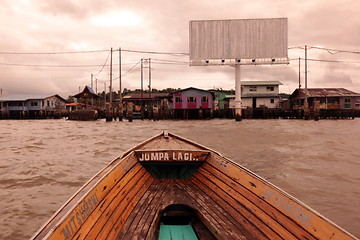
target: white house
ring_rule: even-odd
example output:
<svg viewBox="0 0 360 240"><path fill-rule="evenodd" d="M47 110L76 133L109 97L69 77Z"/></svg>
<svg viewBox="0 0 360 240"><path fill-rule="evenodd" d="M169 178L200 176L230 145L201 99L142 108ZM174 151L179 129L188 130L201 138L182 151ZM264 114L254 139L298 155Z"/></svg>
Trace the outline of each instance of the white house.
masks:
<svg viewBox="0 0 360 240"><path fill-rule="evenodd" d="M242 100L242 107L245 108L249 107L252 108L266 107L269 108L278 108L280 99L279 90L279 86L283 84L278 81L241 81L242 90L242 94L241 98ZM227 98L229 98L229 108L235 108L234 99L235 101L235 95L228 95Z"/></svg>

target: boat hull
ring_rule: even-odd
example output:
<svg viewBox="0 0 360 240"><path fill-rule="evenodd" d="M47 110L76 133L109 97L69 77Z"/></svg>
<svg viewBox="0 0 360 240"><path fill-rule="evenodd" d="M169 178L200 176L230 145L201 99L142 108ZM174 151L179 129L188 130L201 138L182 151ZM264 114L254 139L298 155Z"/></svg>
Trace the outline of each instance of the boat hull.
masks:
<svg viewBox="0 0 360 240"><path fill-rule="evenodd" d="M198 239L355 239L356 238L293 197L245 168L210 149L175 135L164 133L145 141L116 159L86 184L34 235L33 239L163 239L172 232L181 232L182 236L194 236Z"/></svg>

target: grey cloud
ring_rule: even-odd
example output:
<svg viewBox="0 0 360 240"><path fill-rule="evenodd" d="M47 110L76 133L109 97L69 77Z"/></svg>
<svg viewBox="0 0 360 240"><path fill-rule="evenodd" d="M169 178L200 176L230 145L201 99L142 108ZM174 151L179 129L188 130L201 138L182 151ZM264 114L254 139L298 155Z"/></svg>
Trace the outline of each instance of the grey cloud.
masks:
<svg viewBox="0 0 360 240"><path fill-rule="evenodd" d="M186 0L180 1L156 0L152 1L116 0L101 1L97 0L33 0L25 11L19 15L15 8L25 8L17 2L9 1L0 0L1 7L0 14L2 23L0 45L2 50L32 52L110 49L110 47L137 50L168 52L188 52L188 30L190 20L207 19L232 19L274 17L289 17L289 46L317 45L332 48L357 50L360 39L360 30L357 11L360 3L346 0L343 5L337 5L337 1L329 1L321 0L300 2L283 0L265 1L261 0L247 1L240 0L208 1L203 0L195 1ZM100 67L88 68L48 69L44 68L37 72L30 68L14 68L0 66L1 76L1 88L14 90L19 89L14 85L31 84L26 79L35 76L39 77L38 82L47 80L46 84L32 84L40 91L42 87L58 89L67 95L78 89L79 85L89 84L90 74L100 71ZM231 67L216 68L208 67L191 67L184 65L154 65L154 79L157 88L176 87L185 87L185 83L196 86L211 86L223 84L233 86L234 72ZM57 56L10 56L0 55L0 61L21 63L74 65L81 64L103 64L107 53L100 54ZM242 80L278 80L284 83L296 86L298 81L298 74L295 62L289 65L268 67L259 66L242 68ZM325 79L353 85L354 90L359 89L357 68L352 65L343 66L339 64L331 64L331 69L325 64L318 64L316 68L311 68L310 79L324 86L328 83ZM132 11L144 20L139 26L97 26L92 23L91 18L122 10ZM188 61L187 57L178 58L173 56L123 53L124 72L141 58L146 57L180 61ZM317 50L310 50L309 57L318 58L360 61L359 56L340 54L333 55ZM137 86L139 68L123 79L126 84ZM303 51L292 51L288 52L291 58L304 57ZM98 76L102 79L108 79L108 69ZM118 58L115 54L114 61Z"/></svg>

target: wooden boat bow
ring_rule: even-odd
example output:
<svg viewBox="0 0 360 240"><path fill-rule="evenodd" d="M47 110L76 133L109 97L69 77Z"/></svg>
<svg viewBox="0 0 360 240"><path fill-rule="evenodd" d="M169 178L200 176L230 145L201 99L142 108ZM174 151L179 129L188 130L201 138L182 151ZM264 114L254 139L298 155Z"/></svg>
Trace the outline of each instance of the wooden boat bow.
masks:
<svg viewBox="0 0 360 240"><path fill-rule="evenodd" d="M170 133L163 133L141 143L117 158L90 180L34 235L32 239L169 239L171 234L179 234L185 239L305 239L333 239L343 240L356 238L290 195L243 167L206 147Z"/></svg>

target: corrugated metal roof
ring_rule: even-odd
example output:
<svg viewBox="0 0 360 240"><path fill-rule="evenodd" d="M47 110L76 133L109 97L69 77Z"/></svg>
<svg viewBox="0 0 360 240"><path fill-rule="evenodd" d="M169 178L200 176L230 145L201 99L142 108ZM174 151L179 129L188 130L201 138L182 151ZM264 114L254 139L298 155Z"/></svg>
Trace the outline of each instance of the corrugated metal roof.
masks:
<svg viewBox="0 0 360 240"><path fill-rule="evenodd" d="M0 98L0 101L4 102L5 101L23 101L30 100L41 99L45 99L54 96L59 96L55 94L14 94L12 95L5 96ZM60 95L59 97L61 98Z"/></svg>
<svg viewBox="0 0 360 240"><path fill-rule="evenodd" d="M308 90L307 88L308 96L309 97L332 97L351 96L360 96L360 94L343 88L309 88ZM300 93L304 95L305 94L305 90L300 88ZM294 92L299 91L298 89Z"/></svg>
<svg viewBox="0 0 360 240"><path fill-rule="evenodd" d="M246 86L267 86L280 85L284 85L279 81L241 81L241 85Z"/></svg>
<svg viewBox="0 0 360 240"><path fill-rule="evenodd" d="M173 93L177 93L190 90L195 90L205 92L210 92L210 91L197 88L193 87L189 87L189 88L182 89L177 91L171 92Z"/></svg>
<svg viewBox="0 0 360 240"><path fill-rule="evenodd" d="M254 94L250 95L248 94L244 94L240 97L243 98L278 98L280 97L279 94ZM226 98L232 99L230 98L235 98L235 95L226 95Z"/></svg>
<svg viewBox="0 0 360 240"><path fill-rule="evenodd" d="M126 100L127 99L141 99L141 93L130 93L125 96L122 98ZM151 93L151 99L161 97L165 97L169 96L169 93ZM149 93L145 93L144 91L143 95L143 99L149 99Z"/></svg>

